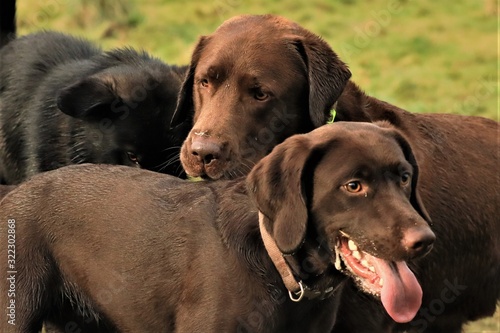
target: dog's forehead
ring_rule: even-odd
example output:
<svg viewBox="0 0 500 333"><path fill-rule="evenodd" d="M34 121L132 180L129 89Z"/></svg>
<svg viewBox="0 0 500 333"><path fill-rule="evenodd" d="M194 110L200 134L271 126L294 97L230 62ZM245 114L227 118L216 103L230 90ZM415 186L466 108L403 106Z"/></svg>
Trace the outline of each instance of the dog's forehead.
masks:
<svg viewBox="0 0 500 333"><path fill-rule="evenodd" d="M211 48L202 54L194 72L203 75L207 74L214 77L219 77L226 78L230 76L239 82L247 82L251 80L262 83L266 82L276 90L301 84L307 80L307 69L305 63L293 52L287 52L286 46L281 48L275 44L255 43L249 42L252 46L244 49L247 51L244 57L237 55L241 52L241 47L234 46L230 47ZM280 55L279 61L270 58L269 54ZM273 52L258 52L264 48L271 49L275 48ZM282 81L281 85L272 84L277 81Z"/></svg>
<svg viewBox="0 0 500 333"><path fill-rule="evenodd" d="M204 46L200 51L199 57L196 68L196 73L215 73L214 77L220 77L216 74L228 75L229 73L247 77L251 77L271 81L281 78L283 82L293 83L293 79L297 80L300 75L306 75L307 68L289 34L277 34L271 29L258 24L255 29L248 27L247 20L240 20L246 24L240 24L238 19L231 24L224 25L213 34L205 39Z"/></svg>
<svg viewBox="0 0 500 333"><path fill-rule="evenodd" d="M304 29L297 24L283 17L272 15L241 15L225 21L214 33L204 38L204 46L200 52L199 59L198 66L219 66L227 69L234 65L247 72L261 74L276 71L275 75L282 75L291 72L302 71L302 61L294 43L294 37L301 35ZM208 68L197 68L197 72L205 72Z"/></svg>
<svg viewBox="0 0 500 333"><path fill-rule="evenodd" d="M316 129L304 135L315 141L326 141L338 138L343 138L354 139L361 136L376 139L389 138L394 139L395 131L393 127L385 124L377 124L365 122L336 122L331 124L327 124Z"/></svg>
<svg viewBox="0 0 500 333"><path fill-rule="evenodd" d="M335 168L347 162L362 165L382 167L389 167L407 162L402 148L396 138L394 130L390 128L383 128L373 124L365 123L354 123L342 122L323 126L309 133L309 138L316 147L322 147L325 162L321 164L326 168Z"/></svg>
<svg viewBox="0 0 500 333"><path fill-rule="evenodd" d="M244 44L251 45L251 47L246 47L246 50L257 49L273 51L273 49L278 50L286 46L286 42L294 39L299 36L304 36L309 33L299 25L283 17L271 15L242 15L231 19L223 23L214 33L209 36L209 42L212 48L222 47L225 48L233 48L240 51Z"/></svg>
<svg viewBox="0 0 500 333"><path fill-rule="evenodd" d="M254 31L263 31L271 29L273 32L280 31L285 33L303 29L296 23L284 17L268 14L266 15L240 15L227 20L216 30L216 33L221 32L227 33L243 31L249 31L246 29L250 28Z"/></svg>

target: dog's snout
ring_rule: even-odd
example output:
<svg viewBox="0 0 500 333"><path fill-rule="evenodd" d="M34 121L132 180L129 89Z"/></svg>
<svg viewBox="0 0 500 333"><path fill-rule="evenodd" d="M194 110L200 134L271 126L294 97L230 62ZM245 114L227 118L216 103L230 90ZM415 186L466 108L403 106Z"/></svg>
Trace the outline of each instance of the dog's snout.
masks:
<svg viewBox="0 0 500 333"><path fill-rule="evenodd" d="M404 233L402 241L404 247L407 251L411 259L412 258L422 256L426 254L430 251L435 240L435 235L430 228L426 227L417 227L406 230Z"/></svg>
<svg viewBox="0 0 500 333"><path fill-rule="evenodd" d="M206 165L210 164L212 161L217 160L223 158L224 152L224 148L222 144L213 139L209 137L204 136L194 137L191 144L191 154L195 156L198 160Z"/></svg>

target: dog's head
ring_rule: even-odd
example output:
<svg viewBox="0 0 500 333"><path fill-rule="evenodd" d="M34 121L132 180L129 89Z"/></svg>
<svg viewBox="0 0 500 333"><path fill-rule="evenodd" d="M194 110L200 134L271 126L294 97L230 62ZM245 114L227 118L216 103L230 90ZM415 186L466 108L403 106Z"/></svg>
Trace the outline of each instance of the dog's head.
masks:
<svg viewBox="0 0 500 333"><path fill-rule="evenodd" d="M192 176L201 176L214 179L223 178L233 178L247 173L253 165L276 145L292 134L307 132L326 123L330 115L330 109L342 91L350 76L350 72L345 65L322 39L296 24L284 18L270 15L244 15L226 21L212 35L201 37L193 53L188 73L181 89L176 111L172 123L172 127L193 118L193 127L182 148L181 161L187 173Z"/></svg>
<svg viewBox="0 0 500 333"><path fill-rule="evenodd" d="M177 161L180 147L189 130L188 126L179 126L175 129L168 129L175 109L178 92L187 68L169 66L144 54L139 54L130 49L112 51L102 57L100 64L104 69L82 78L58 92L57 106L64 113L79 120L77 127L73 129L76 140L72 155L76 156L74 163L81 157L82 161L89 160L98 163L129 165L171 174L179 174L181 169Z"/></svg>
<svg viewBox="0 0 500 333"><path fill-rule="evenodd" d="M430 249L435 237L428 224L430 220L419 198L417 187L418 167L408 142L393 128L381 128L373 123L339 123L326 125L307 134L293 136L278 146L253 168L247 179L249 190L259 210L265 217L264 225L282 253L289 258L298 258L305 249L310 253L321 247L327 250L323 261L355 279L362 290L379 296L387 311L396 321L405 322L412 319L421 304L422 291L414 275L408 268L406 261L425 255ZM303 268L299 262L296 271L299 276Z"/></svg>

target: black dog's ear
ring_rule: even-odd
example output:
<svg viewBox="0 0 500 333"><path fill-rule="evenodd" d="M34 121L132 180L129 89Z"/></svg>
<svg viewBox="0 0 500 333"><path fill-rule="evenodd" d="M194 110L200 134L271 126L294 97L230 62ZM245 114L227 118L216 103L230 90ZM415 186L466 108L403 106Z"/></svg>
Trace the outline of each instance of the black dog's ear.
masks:
<svg viewBox="0 0 500 333"><path fill-rule="evenodd" d="M81 119L92 120L101 119L114 114L111 109L113 101L118 101L118 97L113 93L112 86L107 76L103 77L95 74L84 79L59 91L57 97L57 106L62 112L70 116ZM119 114L115 113L115 117Z"/></svg>
<svg viewBox="0 0 500 333"><path fill-rule="evenodd" d="M309 83L309 112L312 123L315 127L319 127L325 124L328 120L330 116L330 110L341 94L351 75L351 73L345 63L341 61L337 55L324 40L308 31L303 31L301 36L294 39L294 44L306 65L308 73Z"/></svg>
<svg viewBox="0 0 500 333"><path fill-rule="evenodd" d="M201 36L193 52L190 64L183 81L178 97L176 109L171 120L170 127L172 128L193 118L194 112L193 94L194 78L195 71L202 52L209 39L207 36Z"/></svg>
<svg viewBox="0 0 500 333"><path fill-rule="evenodd" d="M247 178L247 186L250 194L260 212L266 217L265 226L275 240L278 247L283 254L290 254L295 252L302 243L305 237L308 217L307 202L307 196L305 186L311 176L309 172L304 172L312 154L309 140L300 134L288 139L283 143L275 147L272 152L261 160L252 170Z"/></svg>
<svg viewBox="0 0 500 333"><path fill-rule="evenodd" d="M395 136L396 140L399 144L402 149L406 159L412 166L413 170L413 174L411 187L411 191L410 202L416 211L431 225L431 219L426 209L422 202L419 192L418 182L419 174L419 167L411 146L405 137L399 132L395 130Z"/></svg>

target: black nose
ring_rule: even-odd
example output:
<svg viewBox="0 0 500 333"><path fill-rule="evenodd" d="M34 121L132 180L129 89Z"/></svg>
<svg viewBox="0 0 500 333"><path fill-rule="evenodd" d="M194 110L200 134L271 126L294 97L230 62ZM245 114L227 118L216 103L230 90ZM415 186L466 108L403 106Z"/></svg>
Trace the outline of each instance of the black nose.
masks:
<svg viewBox="0 0 500 333"><path fill-rule="evenodd" d="M216 160L223 158L224 149L223 145L214 139L207 137L201 137L194 137L191 144L191 154L195 156L198 160L198 161L207 165Z"/></svg>
<svg viewBox="0 0 500 333"><path fill-rule="evenodd" d="M430 228L426 226L418 227L411 228L405 231L403 235L402 243L408 254L410 258L414 258L425 255L430 251L435 240L435 235Z"/></svg>

